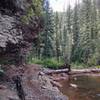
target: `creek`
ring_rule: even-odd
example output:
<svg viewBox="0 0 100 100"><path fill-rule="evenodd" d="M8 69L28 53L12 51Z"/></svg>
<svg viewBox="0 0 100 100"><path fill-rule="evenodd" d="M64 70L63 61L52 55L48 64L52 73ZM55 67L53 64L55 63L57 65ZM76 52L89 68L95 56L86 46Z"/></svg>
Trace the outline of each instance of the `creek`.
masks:
<svg viewBox="0 0 100 100"><path fill-rule="evenodd" d="M65 95L69 97L69 100L100 100L100 75L93 75L89 74L91 75L82 75L74 76L70 76L68 80L66 80L59 82L63 85L62 86L60 89L61 92Z"/></svg>

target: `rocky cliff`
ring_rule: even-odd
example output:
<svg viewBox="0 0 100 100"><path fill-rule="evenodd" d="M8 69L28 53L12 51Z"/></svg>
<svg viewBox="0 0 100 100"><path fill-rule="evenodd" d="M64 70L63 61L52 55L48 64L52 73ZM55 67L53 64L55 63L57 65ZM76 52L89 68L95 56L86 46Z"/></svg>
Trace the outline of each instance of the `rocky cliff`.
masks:
<svg viewBox="0 0 100 100"><path fill-rule="evenodd" d="M30 0L1 0L0 3L0 63L21 63L25 62L25 59L29 50L31 50L31 43L36 39L36 35L41 29L41 18L37 16L31 16L31 17L28 23L22 21L23 18L27 16L27 9L33 5L31 5L32 1Z"/></svg>

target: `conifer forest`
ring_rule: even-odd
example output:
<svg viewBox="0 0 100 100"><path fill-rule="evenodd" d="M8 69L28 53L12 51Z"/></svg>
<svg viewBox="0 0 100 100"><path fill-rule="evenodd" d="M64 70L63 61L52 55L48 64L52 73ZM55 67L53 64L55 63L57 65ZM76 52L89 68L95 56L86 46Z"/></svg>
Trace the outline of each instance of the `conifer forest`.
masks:
<svg viewBox="0 0 100 100"><path fill-rule="evenodd" d="M51 9L49 1L46 1L44 5L44 10L43 14L44 22L44 29L38 35L37 45L33 43L33 54L32 56L38 59L53 59L57 60L57 62L63 61L65 63L73 64L71 63L80 64L84 64L88 66L96 66L100 65L100 45L99 47L100 39L100 29L99 31L100 25L99 21L100 17L100 5L99 0L76 0L73 9L71 6L71 2L68 4L67 9L64 9L63 12L53 12L52 7Z"/></svg>
<svg viewBox="0 0 100 100"><path fill-rule="evenodd" d="M0 100L100 100L100 0L0 0Z"/></svg>

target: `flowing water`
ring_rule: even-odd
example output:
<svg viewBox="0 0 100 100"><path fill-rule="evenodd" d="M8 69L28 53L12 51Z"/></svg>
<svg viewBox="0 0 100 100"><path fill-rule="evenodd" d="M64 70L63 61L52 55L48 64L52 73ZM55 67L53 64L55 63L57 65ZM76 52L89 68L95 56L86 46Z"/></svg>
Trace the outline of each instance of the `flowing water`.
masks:
<svg viewBox="0 0 100 100"><path fill-rule="evenodd" d="M68 96L69 98L69 100L100 100L100 76L94 75L89 75L85 76L87 75L81 75L83 76L78 76L70 77L69 80L62 81L61 84L64 86L60 89L63 94Z"/></svg>

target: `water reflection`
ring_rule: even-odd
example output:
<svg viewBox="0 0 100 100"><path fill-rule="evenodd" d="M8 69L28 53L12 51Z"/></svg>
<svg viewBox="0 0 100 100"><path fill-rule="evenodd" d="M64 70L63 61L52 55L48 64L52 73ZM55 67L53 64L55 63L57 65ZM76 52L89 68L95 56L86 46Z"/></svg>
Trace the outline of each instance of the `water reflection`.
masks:
<svg viewBox="0 0 100 100"><path fill-rule="evenodd" d="M63 94L67 95L69 98L69 100L100 100L100 76L96 76L86 75L88 76L84 75L82 76L80 76L70 77L69 80L66 80L60 83L64 86L60 89L62 91L63 93Z"/></svg>

